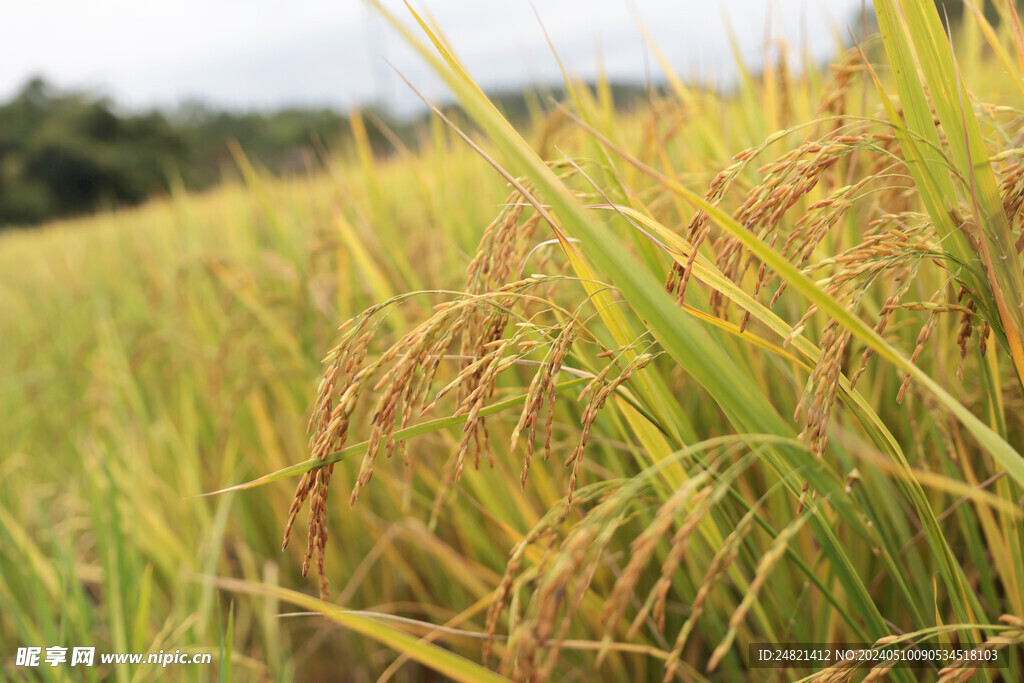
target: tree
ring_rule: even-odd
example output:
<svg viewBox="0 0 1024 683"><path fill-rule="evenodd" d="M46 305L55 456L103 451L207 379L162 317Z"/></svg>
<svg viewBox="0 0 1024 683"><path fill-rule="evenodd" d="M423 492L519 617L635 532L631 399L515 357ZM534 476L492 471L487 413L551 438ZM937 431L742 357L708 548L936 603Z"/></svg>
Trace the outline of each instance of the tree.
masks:
<svg viewBox="0 0 1024 683"><path fill-rule="evenodd" d="M962 21L965 10L964 0L934 0L937 9L944 22L947 16L951 25L955 25ZM999 25L1003 13L1006 9L1006 0L975 0L976 7L983 8L984 15L987 21L994 26ZM1019 14L1024 7L1024 0L1016 0L1015 5Z"/></svg>
<svg viewBox="0 0 1024 683"><path fill-rule="evenodd" d="M187 150L183 139L159 113L122 117L115 114L108 100L81 93L59 94L40 78L28 82L11 102L0 108L0 225L34 223L53 217L88 212L103 206L138 203L154 192L167 186L167 172L187 161Z"/></svg>

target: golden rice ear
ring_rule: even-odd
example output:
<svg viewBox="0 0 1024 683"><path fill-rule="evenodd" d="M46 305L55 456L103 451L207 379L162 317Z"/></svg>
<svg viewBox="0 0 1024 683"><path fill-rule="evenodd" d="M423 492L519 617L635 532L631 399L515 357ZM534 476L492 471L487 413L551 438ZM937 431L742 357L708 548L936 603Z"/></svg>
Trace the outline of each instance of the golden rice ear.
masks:
<svg viewBox="0 0 1024 683"><path fill-rule="evenodd" d="M321 465L303 474L288 511L283 546L287 546L297 514L309 501L307 544L301 572L306 575L315 557L322 598L327 599L325 552L327 540L327 502L334 459L343 452L357 410L368 394L373 397L369 436L349 501L354 506L361 489L370 483L381 451L388 460L401 443L404 465L413 466L399 434L413 431L412 422L430 412L444 398L452 393L455 405L452 418L462 423L462 436L443 474L429 528L435 525L439 507L462 476L467 457L477 469L482 455L493 465L486 416L504 405L493 400L497 381L507 371L520 367L536 368L531 391L525 398L519 429L529 429L524 479L534 447L539 416L547 404L545 455L550 456L554 404L564 373L590 380L594 375L566 365L571 347L584 331L575 314L531 293L546 282L543 277L507 282L494 278L511 275L528 253L526 241L513 230L524 215L513 207L487 229L468 279L472 290L443 305L435 306L433 316L403 334L379 355L371 349L389 307L400 305L408 296L395 298L387 306L375 306L341 327L344 336L328 357L309 424L311 459ZM592 399L591 412L595 413L611 392L653 357L642 353L611 386L603 387ZM438 391L432 386L443 361L459 369L452 380ZM525 358L548 345L548 356L542 364ZM564 321L561 326L543 326L538 323L542 314ZM577 463L570 481L570 499L579 471Z"/></svg>

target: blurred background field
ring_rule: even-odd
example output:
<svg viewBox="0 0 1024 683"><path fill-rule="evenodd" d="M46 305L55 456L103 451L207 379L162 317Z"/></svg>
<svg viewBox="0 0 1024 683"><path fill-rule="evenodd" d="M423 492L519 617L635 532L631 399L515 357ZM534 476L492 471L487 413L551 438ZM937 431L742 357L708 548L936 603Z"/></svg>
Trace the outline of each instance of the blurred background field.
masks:
<svg viewBox="0 0 1024 683"><path fill-rule="evenodd" d="M162 190L142 204L0 233L0 629L2 677L18 679L13 650L22 645L95 645L99 650L212 652L214 667L100 667L85 671L85 680L391 680L447 680L400 647L389 647L279 599L215 586L211 576L316 595L316 579L300 576L306 515L300 514L292 547L281 553L282 532L296 482L291 478L219 496L195 497L300 463L309 457L307 420L341 322L406 292L423 291L384 316L371 352L379 353L466 288L466 270L488 228L515 197L505 180L436 116L399 126L353 110L302 124L269 153L241 132L219 149L217 186L199 193L158 159L149 170ZM448 468L463 436L458 428L433 431L408 442L414 465L381 460L355 506L346 504L361 467L357 459L338 464L328 502L330 603L376 614L387 627L428 638L474 663L513 548L534 529L551 527L545 548L532 536L525 564L545 570L518 576L509 611L520 620L498 628L497 659L530 651L515 628L541 620L531 599L588 538L601 555L576 564L594 573L567 620L562 650L530 671L553 679L662 680L677 635L691 616L701 619L675 674L682 680L773 678L747 669L745 643L759 639L821 642L925 631L970 620L963 633L985 639L1004 615L1022 620L1020 487L931 394L914 386L906 403L896 404L904 373L876 358L857 387L874 418L849 410L833 417L832 438L817 485L848 493L854 516L879 530L875 538L833 509L820 513L835 529L831 546L802 526L792 482L728 440L738 431L730 407L665 353L625 388L640 411L612 401L591 428L575 510L562 527L550 521L562 511L571 473L560 465L579 440L583 408L573 387L553 405L551 461L535 460L521 488L522 452L508 447L520 410L502 412L488 422L494 458L452 485ZM831 71L809 59L797 70L779 58L753 73L740 69L736 89L725 96L669 81L654 88L614 89L605 79L558 97L630 158L670 176L700 195L741 149L759 149L722 207L732 214L761 180L756 168L863 115L888 132L878 94L855 54L836 47ZM614 201L684 235L694 211L660 181L603 148L582 124L540 95L504 103L528 143L544 159L575 158L589 176L565 181L588 207ZM1019 453L1022 433L1020 383L994 332L988 357L979 353L977 323L960 382L959 309L939 320L919 366ZM978 100L987 142L1009 178L1020 147L1020 72L1008 71L993 44L1017 59L1009 22L991 29L970 19L954 33L959 67ZM787 421L802 399L814 362L781 344L764 318L752 320L753 344L699 292L685 310ZM580 306L595 337L566 363L596 373L611 335L567 263L542 226L532 237L520 273L552 277L546 300ZM712 471L716 484L671 517L620 612L610 611L624 572L677 490ZM688 524L700 530L672 584L662 631L648 617L627 634L672 553L671 534ZM870 187L813 256L816 263L859 245L864 224L887 211ZM865 143L783 220L790 231L801 212L865 177L874 160ZM767 556L783 555L736 643L712 673L704 665L736 625L731 622ZM623 252L662 282L673 264L622 220L614 226ZM884 337L910 357L932 310L922 306L901 311ZM953 291L947 273L923 258L907 302ZM523 365L502 378L497 398L523 395L535 368ZM872 320L899 284L882 279L857 312ZM908 458L911 477L878 450L879 423ZM603 539L585 536L608 500L620 500ZM808 305L790 292L774 310L792 326ZM356 412L351 444L368 438L373 400ZM867 47L888 91L897 88L876 38ZM69 212L141 201L150 190L133 197L104 196ZM495 147L464 112L449 111L487 151ZM847 376L857 369L865 346L852 343L841 362ZM283 157L299 138L308 155L291 168ZM899 198L908 212L926 215L920 198L910 192ZM810 321L809 341L822 344L824 315ZM1019 639L1006 649L1015 673L1022 669ZM734 549L732 569L713 574L724 550ZM62 681L68 670L42 668L30 675ZM715 503L704 520L688 516L704 499ZM457 377L458 364L441 369L438 387ZM735 280L749 290L757 269ZM895 184L910 182L906 170L894 169ZM638 330L649 320L623 313Z"/></svg>

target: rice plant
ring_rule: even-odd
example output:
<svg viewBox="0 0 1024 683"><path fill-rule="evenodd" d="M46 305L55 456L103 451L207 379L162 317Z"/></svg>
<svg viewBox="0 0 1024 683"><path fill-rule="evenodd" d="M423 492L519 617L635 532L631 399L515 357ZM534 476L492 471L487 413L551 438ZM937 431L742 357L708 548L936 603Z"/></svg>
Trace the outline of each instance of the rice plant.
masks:
<svg viewBox="0 0 1024 683"><path fill-rule="evenodd" d="M742 73L736 93L720 95L689 87L659 58L668 86L635 112L618 111L605 81L592 88L568 79L569 101L547 104L526 131L513 128L466 73L440 29L415 13L419 34L385 13L457 96L466 118L438 110L419 150L374 157L360 116L353 117L353 146L335 153L322 176L274 182L235 150L244 184L0 239L0 393L4 475L0 489L0 641L21 644L70 640L123 650L208 649L224 679L466 680L966 680L1019 680L1024 669L1024 566L1021 499L1024 163L1021 158L1024 37L1011 3L996 3L1004 20L993 28L977 10L948 38L930 1L877 0L880 35L839 53L828 70L767 60L763 74ZM936 663L932 668L753 667L748 648L757 643L973 644L998 652L1005 669L977 667L978 661ZM153 680L162 671L127 666L94 671L94 679ZM208 680L213 670L178 670L184 679Z"/></svg>

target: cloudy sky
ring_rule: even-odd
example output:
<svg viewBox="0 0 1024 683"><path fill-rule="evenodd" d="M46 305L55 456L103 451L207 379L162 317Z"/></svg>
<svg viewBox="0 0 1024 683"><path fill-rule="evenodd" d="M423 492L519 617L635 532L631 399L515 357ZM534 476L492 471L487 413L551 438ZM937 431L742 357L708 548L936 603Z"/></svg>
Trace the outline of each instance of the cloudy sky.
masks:
<svg viewBox="0 0 1024 683"><path fill-rule="evenodd" d="M272 108L290 104L350 106L375 100L405 111L416 105L414 98L388 65L388 61L434 98L444 94L439 84L370 7L356 0L177 0L173 2L146 0L3 0L0 12L0 100L10 97L31 75L41 75L61 87L99 90L131 109L173 105L189 97L232 108ZM657 65L648 56L633 14L638 15L681 75L698 74L727 81L733 63L725 26L728 19L749 63L755 63L764 50L766 32L787 40L797 53L804 42L815 57L827 58L861 5L861 0L459 0L414 0L414 6L427 9L436 19L472 73L484 86L514 86L557 80L558 66L544 38L541 21L566 65L575 75L592 78L601 62L612 77L642 80L647 69L658 79ZM409 16L400 0L381 0L384 5L403 18Z"/></svg>

